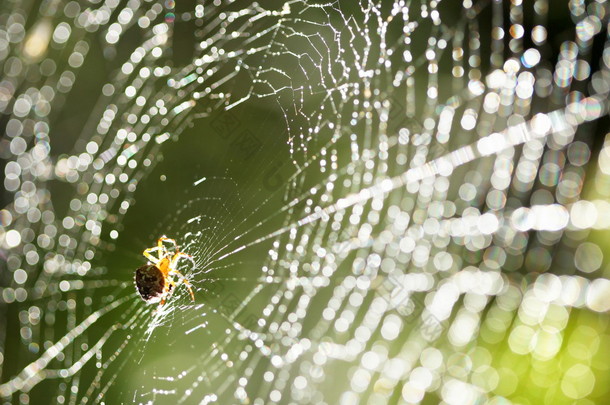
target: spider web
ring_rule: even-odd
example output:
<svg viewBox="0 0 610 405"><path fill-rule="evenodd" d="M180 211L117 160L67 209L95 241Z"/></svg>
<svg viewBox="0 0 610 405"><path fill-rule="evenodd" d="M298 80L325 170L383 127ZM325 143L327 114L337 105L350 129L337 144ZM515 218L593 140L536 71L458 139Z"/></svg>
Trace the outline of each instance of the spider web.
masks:
<svg viewBox="0 0 610 405"><path fill-rule="evenodd" d="M0 5L0 99L5 208L1 212L0 395L6 403L364 403L560 403L578 400L601 403L608 401L609 293L607 252L610 223L610 142L607 117L610 65L607 1L573 1L551 6L550 1L304 1L243 3L224 1L100 1L4 2ZM180 285L163 308L143 304L133 286L133 271L145 261L140 253L162 235L174 238L196 263L180 262L179 270L194 284L195 303Z"/></svg>

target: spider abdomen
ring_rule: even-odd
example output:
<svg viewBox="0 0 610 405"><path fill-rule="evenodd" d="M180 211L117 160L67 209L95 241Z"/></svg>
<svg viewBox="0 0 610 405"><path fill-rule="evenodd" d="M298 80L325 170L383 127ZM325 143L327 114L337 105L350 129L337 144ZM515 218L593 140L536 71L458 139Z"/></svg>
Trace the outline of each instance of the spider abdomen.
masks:
<svg viewBox="0 0 610 405"><path fill-rule="evenodd" d="M149 263L138 268L135 273L135 282L137 290L144 301L151 303L159 302L162 298L165 285L165 281L162 271L156 266Z"/></svg>

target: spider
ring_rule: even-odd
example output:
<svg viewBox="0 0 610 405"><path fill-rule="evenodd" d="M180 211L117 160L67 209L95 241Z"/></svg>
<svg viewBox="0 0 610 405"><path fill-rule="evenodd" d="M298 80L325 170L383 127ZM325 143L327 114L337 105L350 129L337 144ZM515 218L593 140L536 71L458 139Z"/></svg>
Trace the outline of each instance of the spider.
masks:
<svg viewBox="0 0 610 405"><path fill-rule="evenodd" d="M194 301L194 295L189 282L176 268L178 261L182 258L187 258L193 260L191 256L179 251L178 245L175 240L163 236L157 240L157 246L146 249L143 254L150 262L138 268L135 273L135 284L138 291L143 300L150 304L160 302L160 307L163 306L166 300L170 295L176 284L173 279L174 275L185 285ZM168 242L174 245L175 251L173 255L162 242ZM157 252L157 257L153 256L152 252Z"/></svg>

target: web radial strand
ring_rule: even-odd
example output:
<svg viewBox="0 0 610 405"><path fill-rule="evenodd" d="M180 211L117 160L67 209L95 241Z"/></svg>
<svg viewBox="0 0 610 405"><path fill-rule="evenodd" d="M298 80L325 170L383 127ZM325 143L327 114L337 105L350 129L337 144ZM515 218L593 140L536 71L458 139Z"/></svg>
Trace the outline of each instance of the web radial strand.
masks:
<svg viewBox="0 0 610 405"><path fill-rule="evenodd" d="M549 1L302 1L252 3L232 1L151 2L130 0L26 4L0 3L0 151L5 175L0 230L0 398L7 403L327 403L519 403L608 402L608 373L610 285L606 247L610 229L610 134L608 124L610 81L609 1L572 1L557 5ZM141 253L164 234L194 259L176 265L194 289L195 303L180 278L164 306L147 306L133 286L133 271L146 262Z"/></svg>

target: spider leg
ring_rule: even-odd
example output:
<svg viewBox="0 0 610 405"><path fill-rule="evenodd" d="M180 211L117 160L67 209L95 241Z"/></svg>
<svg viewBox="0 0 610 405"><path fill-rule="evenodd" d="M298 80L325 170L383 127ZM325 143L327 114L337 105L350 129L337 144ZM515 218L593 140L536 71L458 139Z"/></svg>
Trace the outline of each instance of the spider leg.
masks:
<svg viewBox="0 0 610 405"><path fill-rule="evenodd" d="M167 280L162 296L162 298L159 305L159 308L163 306L165 303L170 291L174 289L176 283L172 280Z"/></svg>
<svg viewBox="0 0 610 405"><path fill-rule="evenodd" d="M194 295L191 284L186 277L176 270L172 270L170 274L175 275L179 278L181 282L185 285L189 292L191 297L192 301L195 301Z"/></svg>
<svg viewBox="0 0 610 405"><path fill-rule="evenodd" d="M144 256L153 263L156 264L161 260L161 258L157 258L150 253L152 253L159 250L159 248L157 247L153 247L144 250L143 253Z"/></svg>
<svg viewBox="0 0 610 405"><path fill-rule="evenodd" d="M183 252L176 252L178 253L174 254L170 262L170 269L175 269L177 264L180 259L181 258L185 258L191 260L189 261L193 261L193 257Z"/></svg>
<svg viewBox="0 0 610 405"><path fill-rule="evenodd" d="M178 252L173 256L169 267L170 269L169 274L176 275L187 288L188 289L192 299L194 302L194 294L192 290L191 285L187 278L183 275L177 270L176 271L176 266L180 258L186 258L193 261L192 256L182 252Z"/></svg>
<svg viewBox="0 0 610 405"><path fill-rule="evenodd" d="M159 257L159 261L166 257L170 255L167 249L163 244L163 241L171 241L177 249L177 247L176 242L172 239L162 237L158 239L157 244L157 248Z"/></svg>
<svg viewBox="0 0 610 405"><path fill-rule="evenodd" d="M174 247L176 252L178 252L178 247L177 243L174 239L168 238L164 235L158 239L158 245L159 247L163 246L163 242L168 242L172 244L173 244Z"/></svg>

